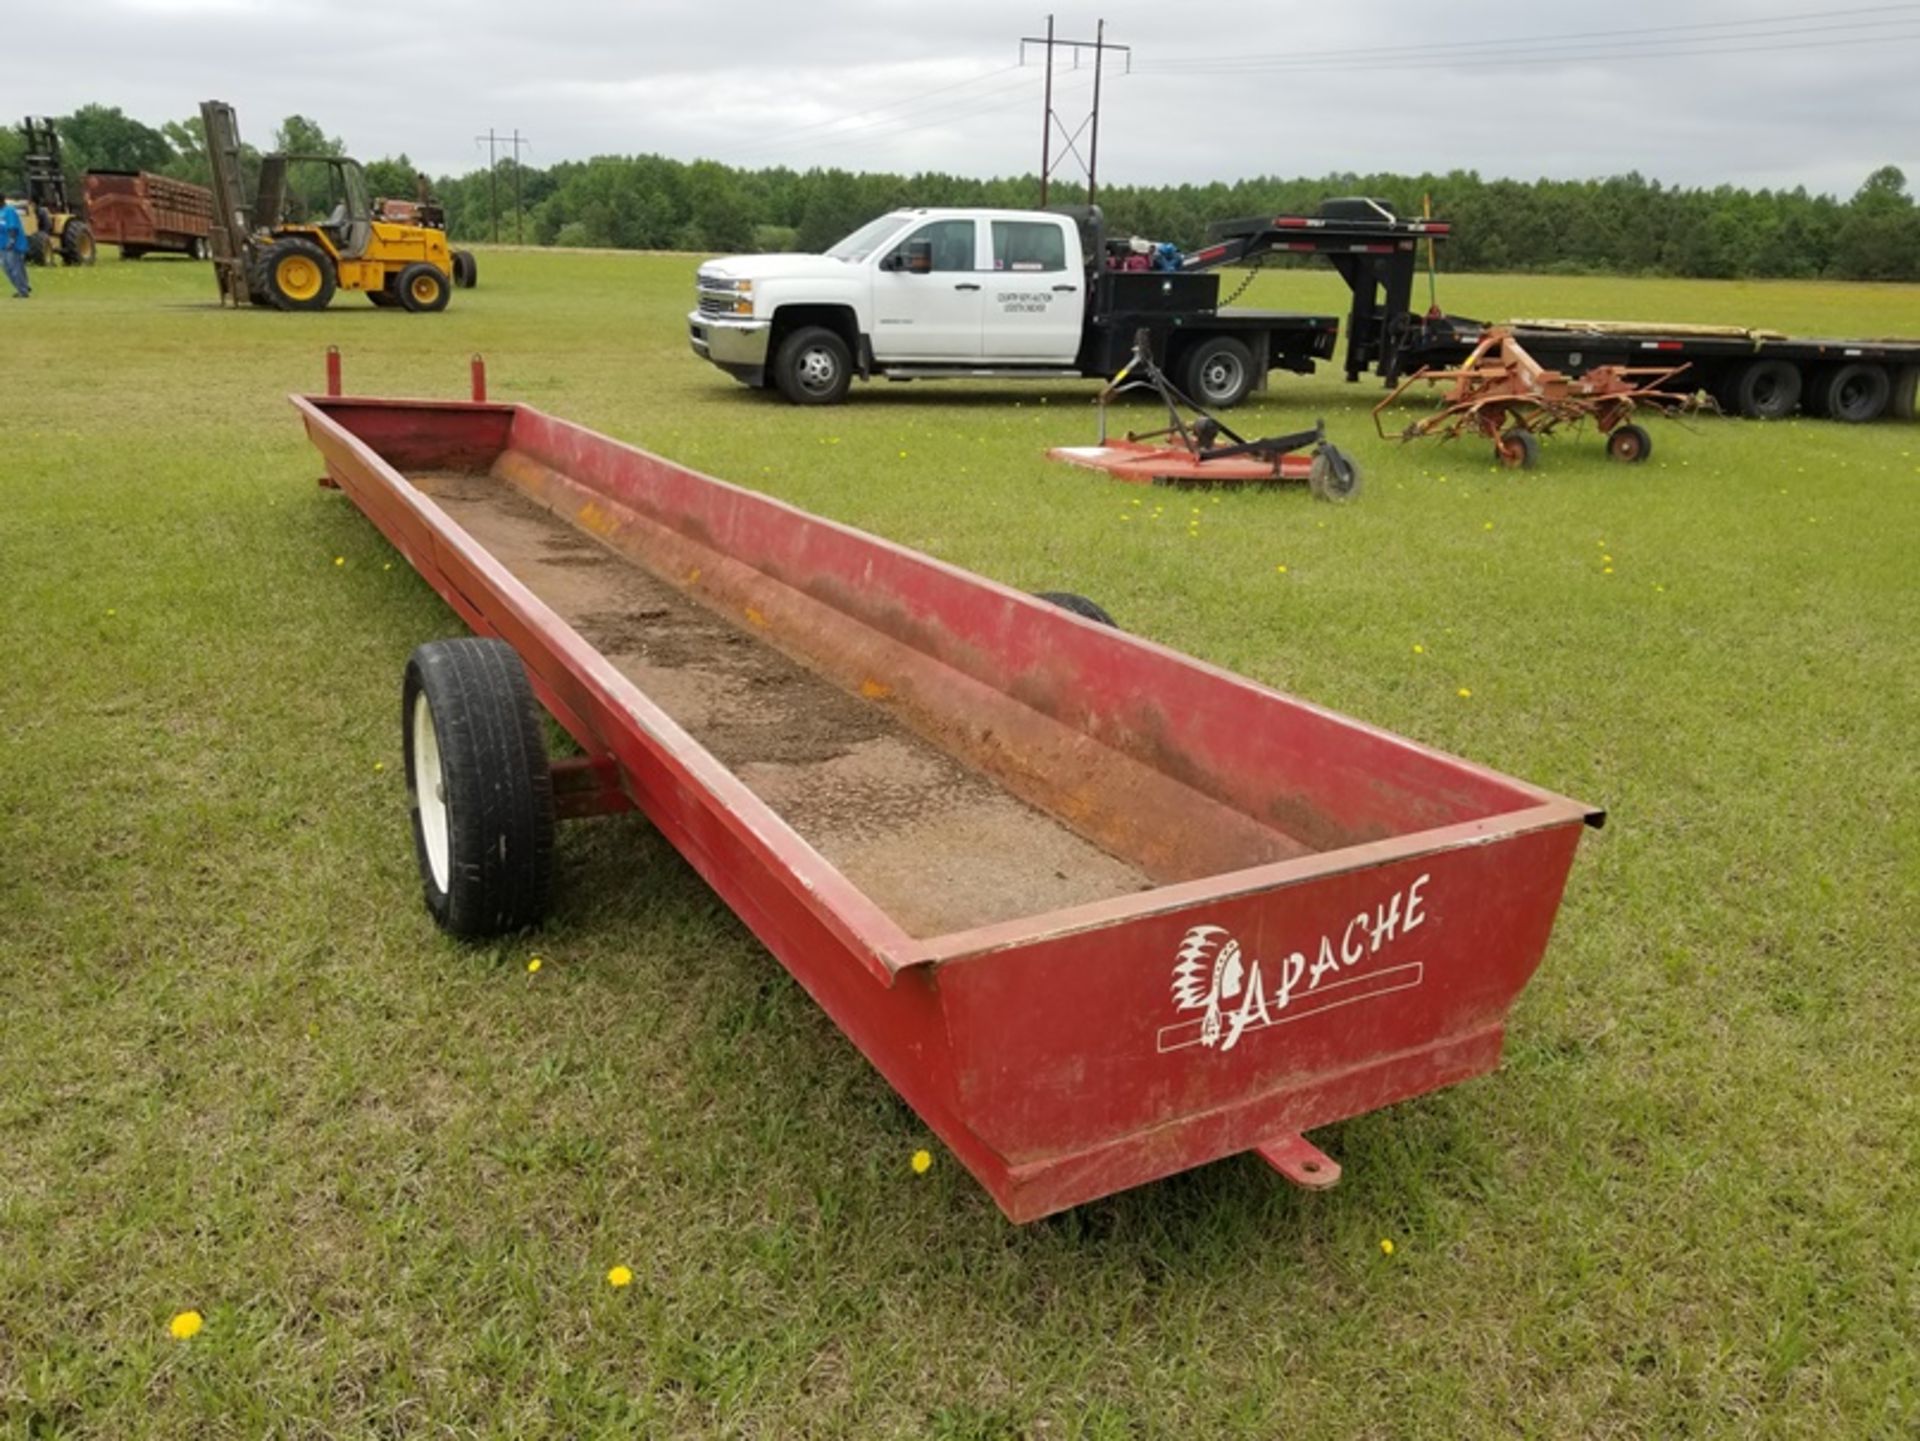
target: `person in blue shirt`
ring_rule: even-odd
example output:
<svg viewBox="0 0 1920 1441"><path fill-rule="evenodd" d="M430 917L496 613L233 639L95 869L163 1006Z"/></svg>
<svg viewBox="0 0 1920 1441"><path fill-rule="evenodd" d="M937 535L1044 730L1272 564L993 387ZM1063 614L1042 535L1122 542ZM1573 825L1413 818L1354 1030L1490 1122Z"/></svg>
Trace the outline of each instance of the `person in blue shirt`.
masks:
<svg viewBox="0 0 1920 1441"><path fill-rule="evenodd" d="M19 211L11 197L0 201L0 266L15 289L15 298L30 298L31 291L26 272L25 259L28 249L28 241Z"/></svg>

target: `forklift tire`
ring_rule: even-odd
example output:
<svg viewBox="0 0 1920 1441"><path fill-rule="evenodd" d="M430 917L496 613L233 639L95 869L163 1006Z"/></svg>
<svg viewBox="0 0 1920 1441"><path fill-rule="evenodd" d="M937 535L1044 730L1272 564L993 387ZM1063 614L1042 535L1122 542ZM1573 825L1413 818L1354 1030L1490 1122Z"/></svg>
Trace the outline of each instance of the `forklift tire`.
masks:
<svg viewBox="0 0 1920 1441"><path fill-rule="evenodd" d="M1232 336L1215 336L1200 343L1187 354L1183 370L1186 396L1200 407L1208 409L1228 409L1239 405L1251 390L1255 381L1253 357L1245 344Z"/></svg>
<svg viewBox="0 0 1920 1441"><path fill-rule="evenodd" d="M450 252L454 285L459 288L474 288L477 283L477 265L471 252L457 249Z"/></svg>
<svg viewBox="0 0 1920 1441"><path fill-rule="evenodd" d="M1117 622L1102 606L1088 598L1075 593L1065 592L1039 592L1034 594L1034 598L1046 602L1070 613L1099 624L1118 629Z"/></svg>
<svg viewBox="0 0 1920 1441"><path fill-rule="evenodd" d="M1500 464L1505 468L1523 470L1532 469L1538 464L1540 449L1539 439L1534 434L1524 429L1517 427L1506 432L1495 445L1495 454Z"/></svg>
<svg viewBox="0 0 1920 1441"><path fill-rule="evenodd" d="M49 263L52 250L52 240L44 230L36 232L28 237L27 263L44 266Z"/></svg>
<svg viewBox="0 0 1920 1441"><path fill-rule="evenodd" d="M384 286L379 289L366 292L370 303L379 308L393 308L400 305L400 301L390 288Z"/></svg>
<svg viewBox="0 0 1920 1441"><path fill-rule="evenodd" d="M844 400L851 385L852 373L851 355L845 342L837 333L824 327L810 326L796 330L781 343L774 362L773 375L776 386L787 400L796 405L834 405Z"/></svg>
<svg viewBox="0 0 1920 1441"><path fill-rule="evenodd" d="M1750 362L1738 373L1729 391L1734 407L1743 416L1750 419L1777 420L1791 415L1800 403L1803 386L1801 372L1793 363L1781 360L1763 359Z"/></svg>
<svg viewBox="0 0 1920 1441"><path fill-rule="evenodd" d="M1916 396L1920 389L1920 366L1906 366L1894 373L1892 392L1889 399L1888 414L1896 419L1910 421L1916 417Z"/></svg>
<svg viewBox="0 0 1920 1441"><path fill-rule="evenodd" d="M395 288L402 304L410 313L445 311L451 296L451 286L447 275L435 266L424 261L409 265L401 271Z"/></svg>
<svg viewBox="0 0 1920 1441"><path fill-rule="evenodd" d="M1618 426L1606 436L1606 452L1609 458L1615 461L1632 464L1642 463L1651 456L1653 445L1651 435L1642 427L1636 424L1626 423Z"/></svg>
<svg viewBox="0 0 1920 1441"><path fill-rule="evenodd" d="M555 810L542 718L523 665L511 646L497 639L467 637L421 645L407 664L402 697L402 739L413 842L427 908L440 928L464 940L500 936L538 924L546 912L552 887Z"/></svg>
<svg viewBox="0 0 1920 1441"><path fill-rule="evenodd" d="M1326 445L1314 454L1309 474L1308 482L1310 493L1318 500L1332 502L1344 501L1357 494L1361 485L1361 471L1356 462L1332 445Z"/></svg>
<svg viewBox="0 0 1920 1441"><path fill-rule="evenodd" d="M287 237L257 251L249 283L250 292L281 311L315 311L325 309L334 294L336 282L332 261L321 247L314 242L297 237Z"/></svg>
<svg viewBox="0 0 1920 1441"><path fill-rule="evenodd" d="M1888 408L1892 388L1889 374L1882 365L1863 363L1851 363L1840 367L1821 379L1818 387L1819 408L1822 414L1845 423L1859 424L1877 420Z"/></svg>
<svg viewBox="0 0 1920 1441"><path fill-rule="evenodd" d="M69 266L90 266L95 263L97 248L92 231L85 222L70 218L61 231L61 252L64 263Z"/></svg>

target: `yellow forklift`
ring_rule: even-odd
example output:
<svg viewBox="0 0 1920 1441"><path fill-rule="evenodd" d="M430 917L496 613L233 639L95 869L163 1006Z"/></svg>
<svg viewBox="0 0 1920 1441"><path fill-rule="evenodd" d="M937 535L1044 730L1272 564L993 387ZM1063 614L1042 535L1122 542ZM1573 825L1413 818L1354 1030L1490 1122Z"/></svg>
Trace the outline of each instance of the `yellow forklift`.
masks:
<svg viewBox="0 0 1920 1441"><path fill-rule="evenodd" d="M28 116L20 127L27 146L24 160L25 200L22 216L29 246L28 262L45 265L57 262L72 266L93 265L97 250L91 230L80 211L70 204L57 133L51 119Z"/></svg>
<svg viewBox="0 0 1920 1441"><path fill-rule="evenodd" d="M364 292L374 305L417 311L444 311L452 295L454 266L444 231L419 224L394 223L375 214L365 174L357 161L340 157L273 154L261 158L257 192L249 199L243 185L240 144L234 108L221 101L207 101L201 105L216 205L212 237L215 269L223 300L287 310L324 310L338 290ZM324 215L290 214L288 210L312 205L316 189L325 191L329 208ZM295 197L288 177L295 169L322 182Z"/></svg>

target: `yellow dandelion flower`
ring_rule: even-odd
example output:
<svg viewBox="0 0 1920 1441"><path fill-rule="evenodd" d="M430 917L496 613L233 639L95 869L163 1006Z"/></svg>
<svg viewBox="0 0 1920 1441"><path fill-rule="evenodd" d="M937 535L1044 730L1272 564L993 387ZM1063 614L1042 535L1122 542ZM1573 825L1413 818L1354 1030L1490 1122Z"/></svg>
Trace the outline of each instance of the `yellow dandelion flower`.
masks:
<svg viewBox="0 0 1920 1441"><path fill-rule="evenodd" d="M932 1166L932 1157L929 1151L925 1149L915 1151L911 1159L911 1165L913 1172L917 1175L924 1175Z"/></svg>
<svg viewBox="0 0 1920 1441"><path fill-rule="evenodd" d="M1472 692L1470 688L1465 687L1461 687L1456 691L1459 698L1471 698Z"/></svg>
<svg viewBox="0 0 1920 1441"><path fill-rule="evenodd" d="M1394 1253L1395 1249L1394 1242L1388 1238L1382 1238L1379 1243L1380 1248L1383 1254L1390 1256Z"/></svg>
<svg viewBox="0 0 1920 1441"><path fill-rule="evenodd" d="M1494 524L1491 520L1483 524L1483 530L1490 531L1495 528Z"/></svg>
<svg viewBox="0 0 1920 1441"><path fill-rule="evenodd" d="M1288 567L1284 563L1275 567L1277 573L1284 574L1288 572Z"/></svg>
<svg viewBox="0 0 1920 1441"><path fill-rule="evenodd" d="M1412 644L1412 652L1417 655L1424 654L1424 646L1418 643Z"/></svg>
<svg viewBox="0 0 1920 1441"><path fill-rule="evenodd" d="M1610 575L1614 574L1614 568L1611 566L1607 566L1603 568L1603 574Z"/></svg>
<svg viewBox="0 0 1920 1441"><path fill-rule="evenodd" d="M337 556L334 560L334 564L339 567L344 565L344 557Z"/></svg>
<svg viewBox="0 0 1920 1441"><path fill-rule="evenodd" d="M1602 559L1602 564L1611 564L1613 561L1613 557L1609 554L1603 554Z"/></svg>
<svg viewBox="0 0 1920 1441"><path fill-rule="evenodd" d="M625 1265L615 1265L606 1272L607 1283L614 1288L623 1288L631 1284L633 1277L631 1270Z"/></svg>
<svg viewBox="0 0 1920 1441"><path fill-rule="evenodd" d="M117 615L117 610L113 608L109 608L106 613L109 617L113 617Z"/></svg>
<svg viewBox="0 0 1920 1441"><path fill-rule="evenodd" d="M526 969L529 974L535 974L539 972L543 963L540 957L534 956L526 963Z"/></svg>
<svg viewBox="0 0 1920 1441"><path fill-rule="evenodd" d="M384 762L376 761L373 766L374 772L379 773L384 771Z"/></svg>
<svg viewBox="0 0 1920 1441"><path fill-rule="evenodd" d="M174 1315L169 1322L169 1333L174 1339L182 1341L188 1340L199 1334L204 1324L204 1317L196 1310L186 1310Z"/></svg>

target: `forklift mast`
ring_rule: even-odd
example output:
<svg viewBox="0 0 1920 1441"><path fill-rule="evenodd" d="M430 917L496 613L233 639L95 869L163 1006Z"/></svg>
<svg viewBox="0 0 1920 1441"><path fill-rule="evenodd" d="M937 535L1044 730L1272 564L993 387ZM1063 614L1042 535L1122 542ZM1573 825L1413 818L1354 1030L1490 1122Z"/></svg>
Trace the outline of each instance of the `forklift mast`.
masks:
<svg viewBox="0 0 1920 1441"><path fill-rule="evenodd" d="M37 208L56 214L77 213L69 203L67 186L56 129L50 118L28 116L22 122L21 133L25 141L24 176L28 200Z"/></svg>
<svg viewBox="0 0 1920 1441"><path fill-rule="evenodd" d="M200 106L214 199L214 212L211 239L216 278L223 300L231 300L237 307L249 304L250 296L245 270L248 238L254 227L252 207L245 191L241 159L241 148L234 108L224 101L206 101Z"/></svg>

